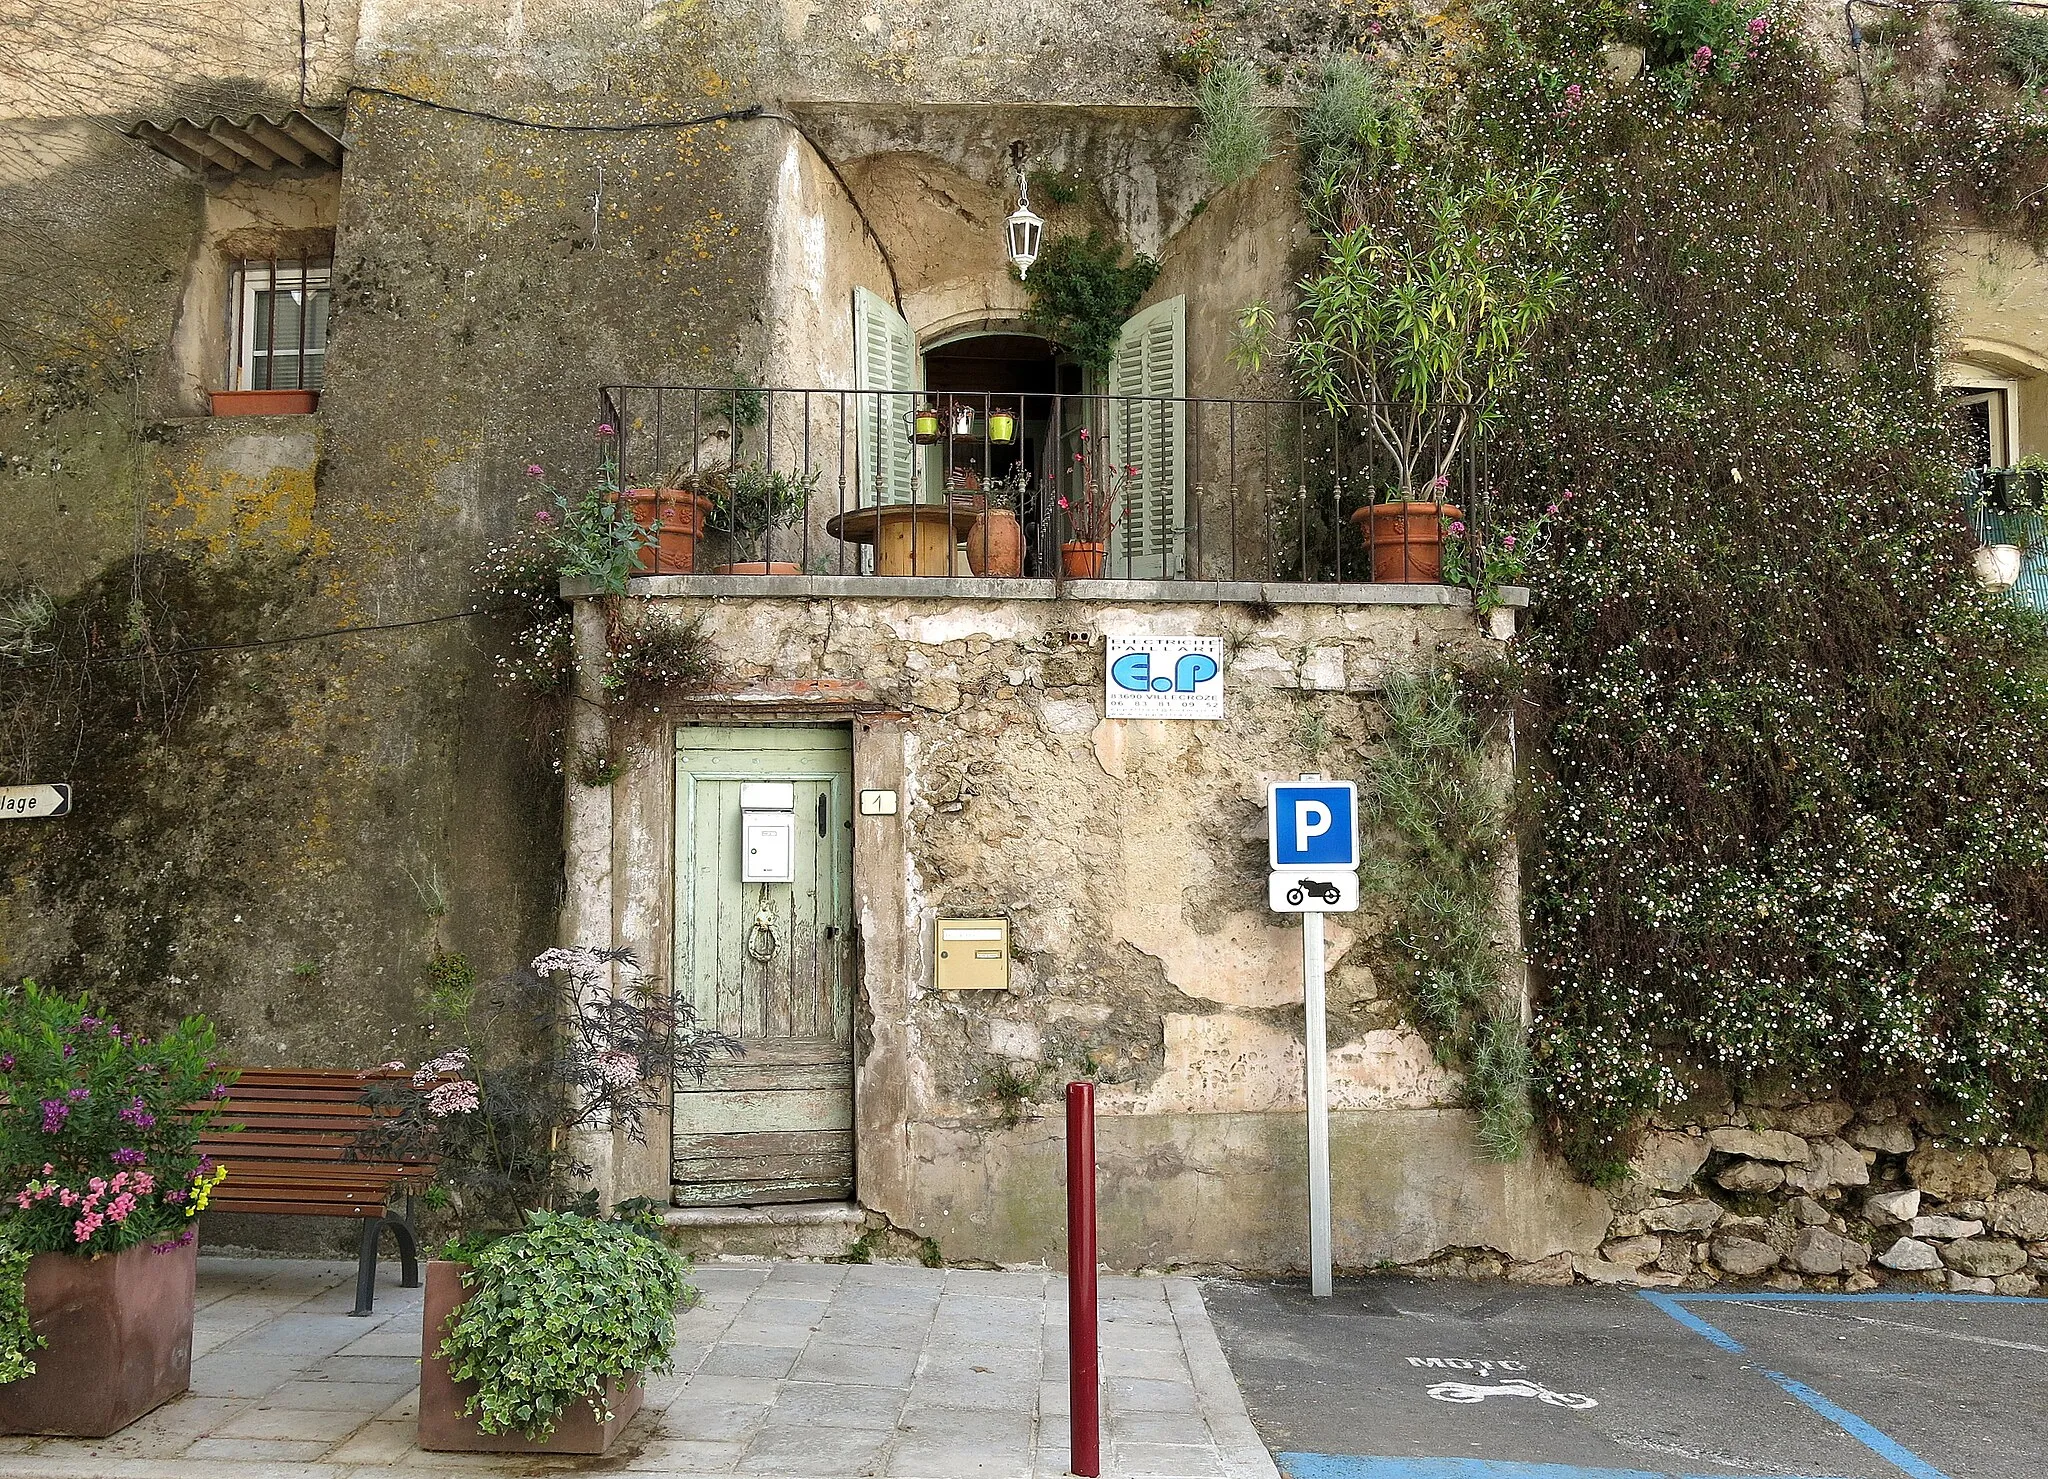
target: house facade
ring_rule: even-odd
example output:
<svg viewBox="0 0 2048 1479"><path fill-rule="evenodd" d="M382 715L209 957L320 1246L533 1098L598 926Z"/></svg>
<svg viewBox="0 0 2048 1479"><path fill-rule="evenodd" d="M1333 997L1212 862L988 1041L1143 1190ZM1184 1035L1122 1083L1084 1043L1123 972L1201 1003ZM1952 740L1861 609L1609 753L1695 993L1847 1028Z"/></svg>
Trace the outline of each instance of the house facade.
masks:
<svg viewBox="0 0 2048 1479"><path fill-rule="evenodd" d="M749 1052L680 1090L668 1121L589 1146L600 1191L660 1198L706 1249L835 1251L878 1225L979 1262L1058 1258L1063 1174L1054 1096L1068 1077L1100 1081L1105 1257L1122 1267L1299 1268L1305 1259L1300 929L1265 897L1265 786L1307 772L1357 775L1378 744L1387 674L1484 665L1517 619L1442 585L1382 577L1341 496L1387 470L1325 443L1315 411L1231 360L1233 324L1250 301L1282 301L1310 259L1289 159L1219 191L1204 175L1187 86L1160 63L1189 46L1190 13L1168 4L888 7L315 0L305 19L201 6L113 18L80 74L7 85L8 334L4 582L101 633L106 664L10 704L9 782L70 780L75 814L1 836L0 968L102 993L132 1013L208 1012L234 1062L350 1066L418 1052L437 969L504 970L553 943L624 945ZM1502 1166L1481 1155L1461 1093L1377 970L1371 911L1330 919L1330 1043L1339 1266L1422 1262L1455 1248L1532 1266L1599 1248L1613 1208L1539 1154ZM636 577L621 602L572 584L574 702L554 750L498 676L499 619L477 565L539 509L529 465L559 481L611 456L625 485L667 488L747 465L800 493L746 548L712 524L690 572ZM1982 413L1987 467L2048 445L2040 268L1974 236L1956 244L1954 383ZM1048 336L1006 251L1005 223L1028 190L1048 241L1089 235L1161 264L1095 364ZM1215 654L1221 717L1114 717L1110 645L1146 639ZM603 680L622 637L663 624L697 633L716 675L670 701L624 706ZM1063 510L1087 502L1090 475L1128 485L1092 567L1063 564ZM1243 40L1274 59L1343 37L1348 8L1304 3ZM988 574L986 522L1007 497L1017 518L1015 567ZM996 979L959 985L952 950L997 951Z"/></svg>

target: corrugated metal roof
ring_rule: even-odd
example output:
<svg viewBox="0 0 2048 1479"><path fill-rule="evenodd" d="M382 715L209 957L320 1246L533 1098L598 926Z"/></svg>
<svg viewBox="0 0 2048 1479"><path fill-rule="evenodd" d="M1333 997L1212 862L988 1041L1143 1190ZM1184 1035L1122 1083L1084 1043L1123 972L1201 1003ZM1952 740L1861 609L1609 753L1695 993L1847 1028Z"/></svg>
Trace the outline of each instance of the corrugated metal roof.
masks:
<svg viewBox="0 0 2048 1479"><path fill-rule="evenodd" d="M295 110L275 119L259 114L239 120L219 115L206 122L183 117L164 123L141 119L122 131L201 177L220 178L247 174L339 168L345 150L335 131L339 119Z"/></svg>

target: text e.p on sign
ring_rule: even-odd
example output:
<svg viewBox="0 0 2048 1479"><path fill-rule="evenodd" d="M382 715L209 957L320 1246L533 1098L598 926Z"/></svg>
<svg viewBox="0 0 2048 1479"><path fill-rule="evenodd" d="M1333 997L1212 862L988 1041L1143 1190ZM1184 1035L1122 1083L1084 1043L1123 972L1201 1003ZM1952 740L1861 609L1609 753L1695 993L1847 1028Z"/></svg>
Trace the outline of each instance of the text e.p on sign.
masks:
<svg viewBox="0 0 2048 1479"><path fill-rule="evenodd" d="M72 789L69 783L41 783L0 787L0 820L56 818L68 814L71 808Z"/></svg>

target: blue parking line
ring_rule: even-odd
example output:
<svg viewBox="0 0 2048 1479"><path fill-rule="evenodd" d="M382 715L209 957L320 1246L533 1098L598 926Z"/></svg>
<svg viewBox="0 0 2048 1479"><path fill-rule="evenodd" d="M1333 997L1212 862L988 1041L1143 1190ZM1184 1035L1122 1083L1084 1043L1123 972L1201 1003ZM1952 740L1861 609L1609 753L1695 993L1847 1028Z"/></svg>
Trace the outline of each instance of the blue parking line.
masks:
<svg viewBox="0 0 2048 1479"><path fill-rule="evenodd" d="M1708 1476L1543 1463L1459 1458L1352 1457L1285 1452L1274 1456L1287 1479L1813 1479L1796 1475Z"/></svg>
<svg viewBox="0 0 2048 1479"><path fill-rule="evenodd" d="M1928 1293L1810 1294L1753 1294L1712 1293L1677 1295L1639 1290L1639 1296L1727 1353L1744 1355L1745 1346L1682 1306L1686 1303L1712 1302L1903 1303L2048 1303L2000 1296ZM1745 1363L1831 1424L1912 1479L1951 1479L1947 1475L1863 1419L1841 1407L1807 1385L1775 1371Z"/></svg>

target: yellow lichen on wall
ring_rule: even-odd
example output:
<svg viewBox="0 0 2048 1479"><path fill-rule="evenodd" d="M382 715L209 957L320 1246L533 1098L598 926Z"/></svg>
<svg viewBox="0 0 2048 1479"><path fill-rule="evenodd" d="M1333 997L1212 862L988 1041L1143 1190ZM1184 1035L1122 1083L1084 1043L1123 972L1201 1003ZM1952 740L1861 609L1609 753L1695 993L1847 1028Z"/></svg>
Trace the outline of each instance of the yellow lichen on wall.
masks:
<svg viewBox="0 0 2048 1479"><path fill-rule="evenodd" d="M316 437L253 437L156 465L156 491L148 503L151 542L198 548L215 560L243 553L326 552L329 537L314 524Z"/></svg>

